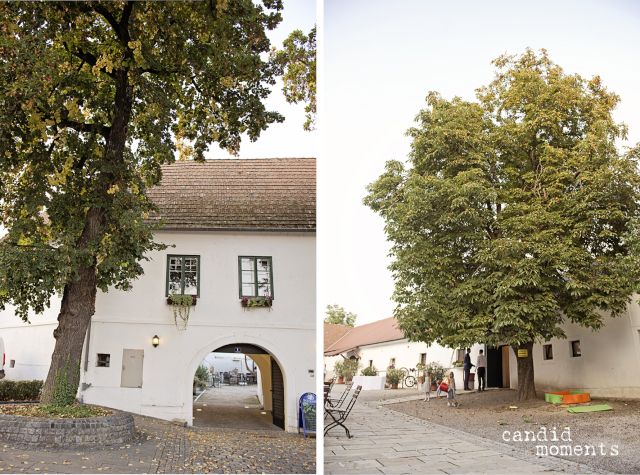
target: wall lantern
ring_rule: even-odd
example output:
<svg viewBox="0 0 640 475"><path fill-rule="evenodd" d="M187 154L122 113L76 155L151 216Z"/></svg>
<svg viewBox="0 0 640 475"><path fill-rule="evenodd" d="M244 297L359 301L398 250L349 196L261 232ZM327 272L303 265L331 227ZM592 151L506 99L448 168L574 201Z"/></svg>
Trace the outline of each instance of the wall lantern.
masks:
<svg viewBox="0 0 640 475"><path fill-rule="evenodd" d="M159 338L156 334L152 339L152 343L154 347L157 347L159 344Z"/></svg>

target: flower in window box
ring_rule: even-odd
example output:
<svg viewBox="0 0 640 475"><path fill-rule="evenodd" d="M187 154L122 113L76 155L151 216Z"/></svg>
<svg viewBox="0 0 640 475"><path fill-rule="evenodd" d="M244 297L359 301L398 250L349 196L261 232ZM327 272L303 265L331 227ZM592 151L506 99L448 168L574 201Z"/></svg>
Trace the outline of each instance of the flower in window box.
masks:
<svg viewBox="0 0 640 475"><path fill-rule="evenodd" d="M266 296L264 297L245 297L241 299L241 305L246 308L257 307L271 307L273 298L270 296Z"/></svg>

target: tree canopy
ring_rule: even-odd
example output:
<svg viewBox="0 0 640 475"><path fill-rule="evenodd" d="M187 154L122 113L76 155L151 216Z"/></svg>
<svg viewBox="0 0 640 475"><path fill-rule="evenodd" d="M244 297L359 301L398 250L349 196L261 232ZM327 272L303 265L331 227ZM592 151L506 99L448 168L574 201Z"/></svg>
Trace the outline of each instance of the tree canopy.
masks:
<svg viewBox="0 0 640 475"><path fill-rule="evenodd" d="M300 30L293 31L284 42L282 50L273 49L271 53L271 60L281 68L283 74L282 78L284 83L283 92L286 98L287 102L296 104L300 102L305 102L306 122L302 125L305 131L315 130L316 116L316 28L315 26L307 36Z"/></svg>
<svg viewBox="0 0 640 475"><path fill-rule="evenodd" d="M324 322L326 323L342 325L353 327L355 326L355 322L357 318L356 314L350 312L346 312L344 308L336 304L332 305L327 305L327 309L326 311L327 317L325 317Z"/></svg>
<svg viewBox="0 0 640 475"><path fill-rule="evenodd" d="M599 76L586 80L576 74L567 74L549 59L544 49L539 56L530 50L519 56L501 56L492 63L499 69L490 85L477 89L477 103L456 97L449 101L432 92L427 97L428 106L415 117L418 125L407 132L412 141L407 167L399 161L388 161L385 173L369 187L364 203L383 217L393 260L390 269L395 280L396 316L400 327L412 341L436 342L457 348L481 342L494 346L501 344L528 350L528 358L518 358L518 382L520 399L535 397L531 351L534 342L566 337L560 325L567 320L596 331L604 325L603 311L615 317L624 312L640 275L636 258L628 256L635 225L639 202L638 146L620 153L615 142L627 138L627 126L615 123L611 114L621 99L604 87Z"/></svg>
<svg viewBox="0 0 640 475"><path fill-rule="evenodd" d="M144 218L154 209L144 191L161 180L161 164L174 162L174 152L200 160L211 142L234 153L238 149L243 131L253 140L271 123L284 120L278 113L265 111L261 101L267 96L277 70L259 57L270 48L264 29L274 28L280 20L279 12L267 12L250 2L116 2L6 3L0 6L4 20L0 37L1 70L0 75L0 208L9 235L0 252L1 306L11 301L25 320L29 307L41 312L54 292L61 292L67 282L78 278L77 269L96 259L97 284L104 292L111 285L127 290L131 279L143 272L138 262L148 250L157 249ZM78 242L86 226L88 212L94 208L102 209L101 237L78 247ZM265 1L266 6L280 9L279 2Z"/></svg>

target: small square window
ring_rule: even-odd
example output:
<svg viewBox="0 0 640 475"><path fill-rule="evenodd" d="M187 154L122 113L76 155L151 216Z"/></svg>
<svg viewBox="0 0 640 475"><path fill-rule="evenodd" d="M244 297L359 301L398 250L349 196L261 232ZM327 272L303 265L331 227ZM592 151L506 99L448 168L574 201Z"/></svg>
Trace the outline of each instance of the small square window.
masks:
<svg viewBox="0 0 640 475"><path fill-rule="evenodd" d="M420 356L420 362L423 364L427 363L426 362L426 353L421 353Z"/></svg>
<svg viewBox="0 0 640 475"><path fill-rule="evenodd" d="M543 354L544 360L553 360L553 349L551 344L547 344L549 345L543 345Z"/></svg>
<svg viewBox="0 0 640 475"><path fill-rule="evenodd" d="M390 361L389 366L395 368L396 358L391 358Z"/></svg>
<svg viewBox="0 0 640 475"><path fill-rule="evenodd" d="M97 357L97 366L100 367L109 367L110 365L110 354L98 354Z"/></svg>
<svg viewBox="0 0 640 475"><path fill-rule="evenodd" d="M373 360L369 360L369 367L371 368L373 365Z"/></svg>
<svg viewBox="0 0 640 475"><path fill-rule="evenodd" d="M272 263L272 257L259 257L239 256L239 288L240 298L248 297L252 298L261 297L267 297L274 298Z"/></svg>
<svg viewBox="0 0 640 475"><path fill-rule="evenodd" d="M10 368L14 368L15 366L15 360L11 359L13 360L10 360L10 364L9 366Z"/></svg>
<svg viewBox="0 0 640 475"><path fill-rule="evenodd" d="M466 353L465 349L458 349L457 352L457 361L464 361L464 357Z"/></svg>
<svg viewBox="0 0 640 475"><path fill-rule="evenodd" d="M199 297L199 256L179 255L167 255L167 270L166 297L176 294L193 295Z"/></svg>
<svg viewBox="0 0 640 475"><path fill-rule="evenodd" d="M578 340L576 341L571 341L572 358L573 357L580 357L581 355L580 341Z"/></svg>

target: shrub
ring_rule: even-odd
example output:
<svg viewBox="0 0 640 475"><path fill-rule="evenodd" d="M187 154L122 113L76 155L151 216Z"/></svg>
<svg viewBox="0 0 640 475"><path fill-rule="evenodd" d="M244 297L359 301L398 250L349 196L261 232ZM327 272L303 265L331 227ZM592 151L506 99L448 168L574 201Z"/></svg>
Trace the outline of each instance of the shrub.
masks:
<svg viewBox="0 0 640 475"><path fill-rule="evenodd" d="M39 399L41 390L43 386L44 382L40 380L26 381L16 381L4 380L0 382L0 400L5 401L9 401L14 400L19 401Z"/></svg>
<svg viewBox="0 0 640 475"><path fill-rule="evenodd" d="M378 370L374 367L376 366L370 366L372 367L367 367L362 370L361 374L364 376L377 376L378 374Z"/></svg>

